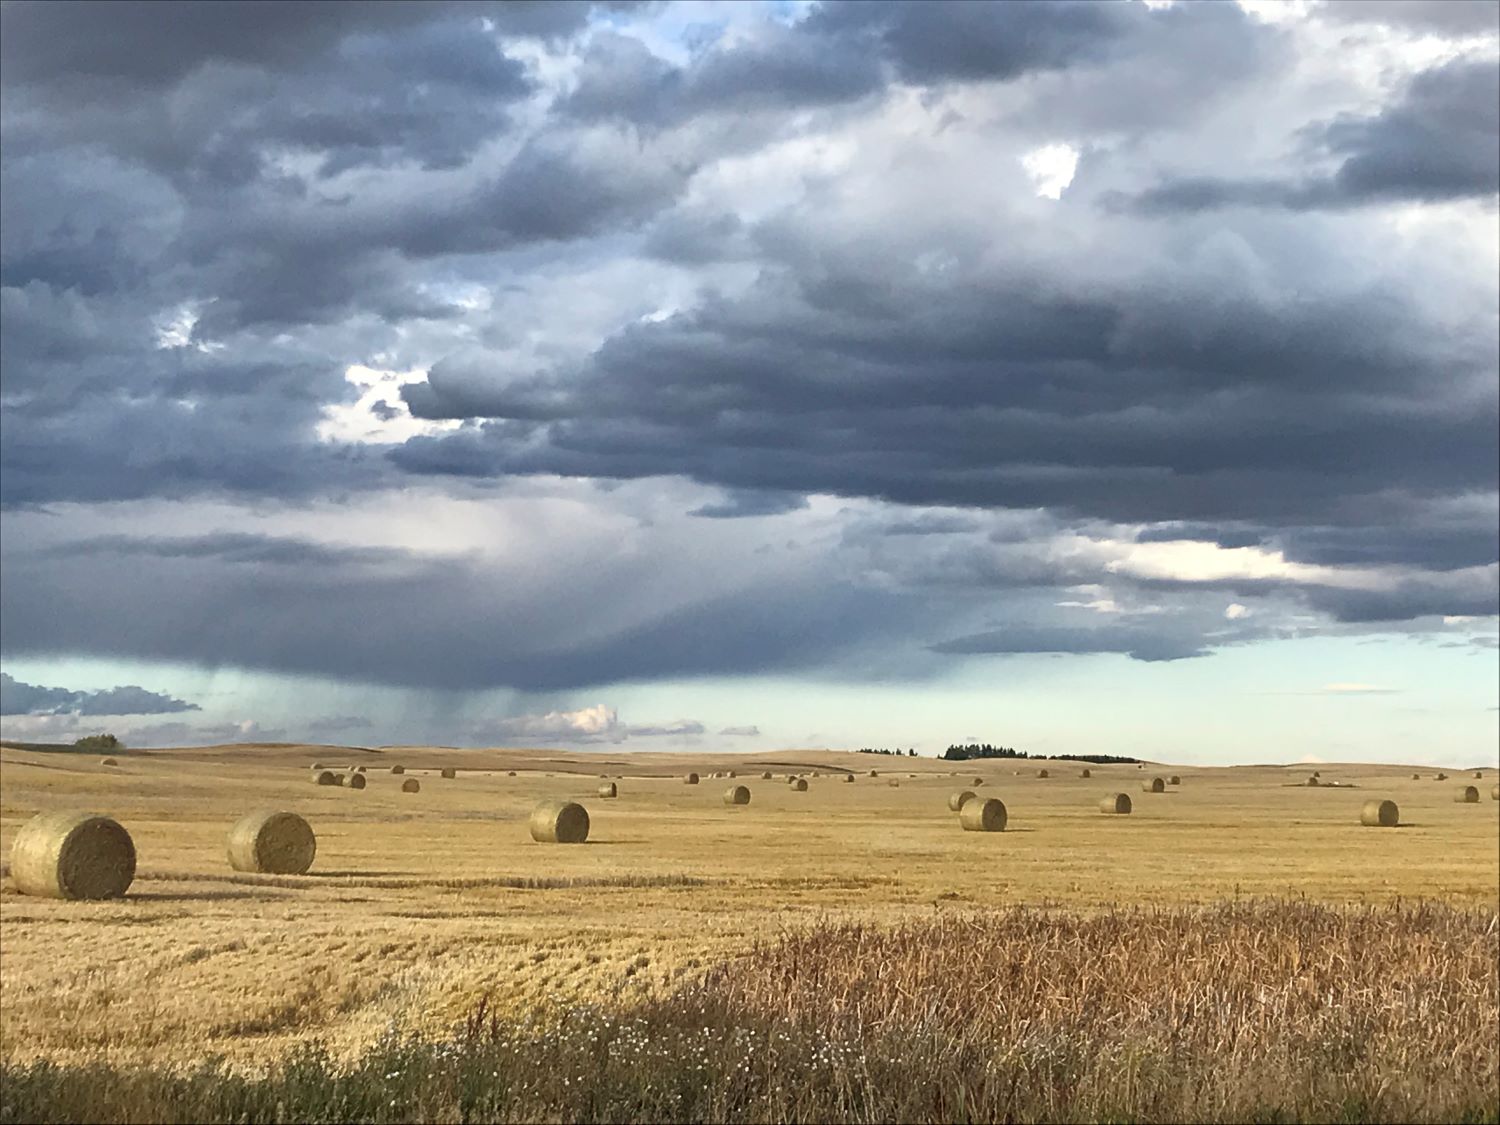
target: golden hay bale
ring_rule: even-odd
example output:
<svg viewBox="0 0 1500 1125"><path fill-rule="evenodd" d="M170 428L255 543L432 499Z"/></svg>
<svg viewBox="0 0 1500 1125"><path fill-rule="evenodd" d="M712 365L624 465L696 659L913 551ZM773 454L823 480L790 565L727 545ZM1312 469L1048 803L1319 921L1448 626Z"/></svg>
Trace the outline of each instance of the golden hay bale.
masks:
<svg viewBox="0 0 1500 1125"><path fill-rule="evenodd" d="M772 780L772 773L769 771L763 771L760 777L764 780Z"/></svg>
<svg viewBox="0 0 1500 1125"><path fill-rule="evenodd" d="M1310 775L1304 784L1309 787L1319 787L1321 783L1317 775Z"/></svg>
<svg viewBox="0 0 1500 1125"><path fill-rule="evenodd" d="M732 770L727 771L727 777L731 779L735 778L737 776L736 771Z"/></svg>
<svg viewBox="0 0 1500 1125"><path fill-rule="evenodd" d="M440 777L444 779L456 779L456 769L452 767L443 767L440 772Z"/></svg>
<svg viewBox="0 0 1500 1125"><path fill-rule="evenodd" d="M868 774L869 777L874 778L879 776L878 771L871 769Z"/></svg>
<svg viewBox="0 0 1500 1125"><path fill-rule="evenodd" d="M392 765L389 772L393 775L401 775L405 773L405 767L402 765L396 764L398 765Z"/></svg>
<svg viewBox="0 0 1500 1125"><path fill-rule="evenodd" d="M1415 773L1411 776L1413 780L1420 780L1421 776L1419 773Z"/></svg>
<svg viewBox="0 0 1500 1125"><path fill-rule="evenodd" d="M257 810L244 816L232 826L228 839L228 857L230 865L235 871L302 875L310 869L316 853L316 838L308 823L301 817L291 812L271 810Z"/></svg>
<svg viewBox="0 0 1500 1125"><path fill-rule="evenodd" d="M118 760L112 757L106 757L101 759L100 766L118 766Z"/></svg>
<svg viewBox="0 0 1500 1125"><path fill-rule="evenodd" d="M534 841L548 843L582 843L586 841L590 825L589 816L584 807L574 802L550 801L538 805L531 815L529 822L530 833Z"/></svg>
<svg viewBox="0 0 1500 1125"><path fill-rule="evenodd" d="M1444 773L1439 772L1436 776L1435 780L1440 782L1448 779L1448 776Z"/></svg>
<svg viewBox="0 0 1500 1125"><path fill-rule="evenodd" d="M1321 778L1321 772L1315 770L1312 774L1313 777Z"/></svg>
<svg viewBox="0 0 1500 1125"><path fill-rule="evenodd" d="M1476 770L1472 776L1476 779L1482 779L1483 775L1482 771Z"/></svg>
<svg viewBox="0 0 1500 1125"><path fill-rule="evenodd" d="M1091 778L1091 769L1085 768L1080 771L1080 777L1086 779Z"/></svg>
<svg viewBox="0 0 1500 1125"><path fill-rule="evenodd" d="M1479 803L1479 791L1477 787L1470 785L1461 787L1454 795L1455 802L1460 803Z"/></svg>
<svg viewBox="0 0 1500 1125"><path fill-rule="evenodd" d="M684 776L683 781L686 784L691 785L695 785L699 784L699 775L695 772L690 772Z"/></svg>
<svg viewBox="0 0 1500 1125"><path fill-rule="evenodd" d="M17 835L11 853L11 874L17 890L22 894L63 899L102 899L122 897L134 878L137 854L128 832L113 819L85 812L64 811L38 814L25 824Z"/></svg>
<svg viewBox="0 0 1500 1125"><path fill-rule="evenodd" d="M1132 805L1131 798L1126 793L1117 793L1102 798L1099 804L1099 808L1102 813L1124 815L1132 813Z"/></svg>
<svg viewBox="0 0 1500 1125"><path fill-rule="evenodd" d="M401 785L401 792L415 793L420 791L420 782L415 778L406 778Z"/></svg>
<svg viewBox="0 0 1500 1125"><path fill-rule="evenodd" d="M1165 781L1160 777L1155 777L1147 781L1143 781L1141 784L1142 791L1150 793L1165 793Z"/></svg>
<svg viewBox="0 0 1500 1125"><path fill-rule="evenodd" d="M724 791L723 800L726 805L746 805L750 803L751 795L749 788L743 785L737 785L728 788Z"/></svg>
<svg viewBox="0 0 1500 1125"><path fill-rule="evenodd" d="M1038 778L1046 779L1050 777L1050 772L1046 769L1040 769L1037 774Z"/></svg>
<svg viewBox="0 0 1500 1125"><path fill-rule="evenodd" d="M803 792L808 791L808 782L804 779L799 777L792 780L791 787L794 791Z"/></svg>
<svg viewBox="0 0 1500 1125"><path fill-rule="evenodd" d="M337 774L329 770L324 770L313 775L313 779L316 784L322 786L338 786L342 784L342 778Z"/></svg>
<svg viewBox="0 0 1500 1125"><path fill-rule="evenodd" d="M349 775L348 780L348 787L357 790L363 790L367 784L364 774L354 773Z"/></svg>
<svg viewBox="0 0 1500 1125"><path fill-rule="evenodd" d="M1360 823L1365 826L1394 827L1399 824L1399 810L1397 804L1390 800L1371 799L1364 803L1360 816Z"/></svg>
<svg viewBox="0 0 1500 1125"><path fill-rule="evenodd" d="M988 832L1003 831L1007 822L1007 811L1003 802L995 798L981 799L977 797L964 803L959 812L960 823L964 831L981 831Z"/></svg>
<svg viewBox="0 0 1500 1125"><path fill-rule="evenodd" d="M516 777L517 775L516 771L508 771L507 776L512 777Z"/></svg>
<svg viewBox="0 0 1500 1125"><path fill-rule="evenodd" d="M601 798L616 798L618 794L617 786L614 782L610 782L598 787L597 795Z"/></svg>
<svg viewBox="0 0 1500 1125"><path fill-rule="evenodd" d="M855 776L852 774L848 774L843 777L843 781L846 783L851 783L855 781Z"/></svg>
<svg viewBox="0 0 1500 1125"><path fill-rule="evenodd" d="M1491 791L1491 796L1492 800L1500 801L1500 783L1493 785Z"/></svg>
<svg viewBox="0 0 1500 1125"><path fill-rule="evenodd" d="M366 772L366 766L360 765L353 767L354 772L362 774Z"/></svg>
<svg viewBox="0 0 1500 1125"><path fill-rule="evenodd" d="M970 784L974 786L981 786L985 783L984 778L977 776L971 779Z"/></svg>
<svg viewBox="0 0 1500 1125"><path fill-rule="evenodd" d="M322 763L314 762L310 768L314 771L318 771L322 770L326 768Z"/></svg>
<svg viewBox="0 0 1500 1125"><path fill-rule="evenodd" d="M1168 784L1175 786L1181 784L1180 776L1176 775L1171 775L1168 779ZM1314 776L1319 776L1315 774Z"/></svg>
<svg viewBox="0 0 1500 1125"><path fill-rule="evenodd" d="M948 800L948 806L950 810L956 812L961 811L962 807L969 801L975 798L975 794L970 790L960 790L951 794Z"/></svg>

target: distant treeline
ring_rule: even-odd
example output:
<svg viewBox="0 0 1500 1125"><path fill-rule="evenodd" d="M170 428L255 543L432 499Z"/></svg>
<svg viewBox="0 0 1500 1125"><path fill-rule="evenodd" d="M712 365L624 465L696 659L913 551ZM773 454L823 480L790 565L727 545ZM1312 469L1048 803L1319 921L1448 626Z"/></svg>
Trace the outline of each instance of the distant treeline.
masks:
<svg viewBox="0 0 1500 1125"><path fill-rule="evenodd" d="M908 756L912 757L917 756L917 752L915 748L904 750L898 748L892 749L863 747L858 750L859 753L868 754L903 756Z"/></svg>
<svg viewBox="0 0 1500 1125"><path fill-rule="evenodd" d="M941 757L946 760L993 759L1030 759L1032 755L1006 747L998 747L984 742L984 744L950 745ZM1097 754L1053 754L1035 756L1042 759L1081 761L1093 764L1134 764L1138 762L1136 758Z"/></svg>

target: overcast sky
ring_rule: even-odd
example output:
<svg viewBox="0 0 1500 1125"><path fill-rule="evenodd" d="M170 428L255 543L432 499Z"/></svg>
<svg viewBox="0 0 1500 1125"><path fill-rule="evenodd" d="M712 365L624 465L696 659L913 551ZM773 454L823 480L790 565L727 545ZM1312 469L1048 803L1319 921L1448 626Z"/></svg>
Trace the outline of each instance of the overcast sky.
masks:
<svg viewBox="0 0 1500 1125"><path fill-rule="evenodd" d="M0 379L0 722L7 737L55 740L108 728L136 746L256 739L628 748L941 747L974 738L1041 752L1124 752L1182 761L1495 759L1500 698L1500 503L1497 499L1500 6L1489 0L1310 3L329 3L7 3L0 5Z"/></svg>

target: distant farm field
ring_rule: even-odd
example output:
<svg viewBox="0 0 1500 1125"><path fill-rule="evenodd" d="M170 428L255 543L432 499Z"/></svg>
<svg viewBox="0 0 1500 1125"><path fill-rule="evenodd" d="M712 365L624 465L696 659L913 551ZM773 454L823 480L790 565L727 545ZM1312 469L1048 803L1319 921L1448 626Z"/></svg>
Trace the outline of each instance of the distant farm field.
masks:
<svg viewBox="0 0 1500 1125"><path fill-rule="evenodd" d="M114 816L135 838L140 870L125 900L66 903L17 894L8 873L0 889L0 1035L5 1062L179 1063L216 1055L246 1073L301 1043L325 1043L336 1058L353 1058L390 1033L446 1036L481 1004L504 1018L589 1004L624 1013L673 995L753 949L850 924L869 936L950 919L979 927L987 909L1020 905L1079 920L1130 908L1165 909L1268 899L1367 905L1430 899L1466 911L1480 935L1496 910L1500 872L1494 775L1380 766L1322 766L1319 787L1302 786L1312 767L1154 768L1047 763L961 763L794 751L752 757L267 747L121 753L114 767L94 756L8 748L1 751L0 849L36 811L80 807ZM235 873L225 859L229 825L255 808L283 808L303 815L317 834L317 859L306 877ZM583 846L535 844L525 822L540 799L564 797L586 805L593 823ZM962 832L947 799L961 787L1004 800L1010 817L1005 832ZM313 785L310 764L367 766L365 790ZM1398 802L1401 828L1361 827L1360 809L1372 797ZM1114 791L1132 796L1130 816L1102 815L1099 800ZM818 989L782 951L788 990ZM1067 974L1055 980L1054 1007L1085 984ZM723 790L736 783L751 788L749 805L726 805ZM1179 776L1162 794L1141 792L1143 778ZM793 791L785 775L816 772L806 792ZM1454 801L1463 784L1481 788L1478 805ZM604 773L619 787L617 799L596 797ZM1477 986L1494 994L1493 961ZM764 1009L776 992L755 992Z"/></svg>

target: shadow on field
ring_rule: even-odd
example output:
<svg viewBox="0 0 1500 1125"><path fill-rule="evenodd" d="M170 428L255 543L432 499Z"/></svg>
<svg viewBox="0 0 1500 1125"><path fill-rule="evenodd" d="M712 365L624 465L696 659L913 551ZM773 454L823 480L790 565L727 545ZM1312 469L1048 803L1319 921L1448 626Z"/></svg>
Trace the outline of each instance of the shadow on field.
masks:
<svg viewBox="0 0 1500 1125"><path fill-rule="evenodd" d="M150 902L216 901L241 900L274 900L283 899L289 896L272 889L257 891L235 891L229 890L166 892L128 892L125 897L125 901Z"/></svg>

